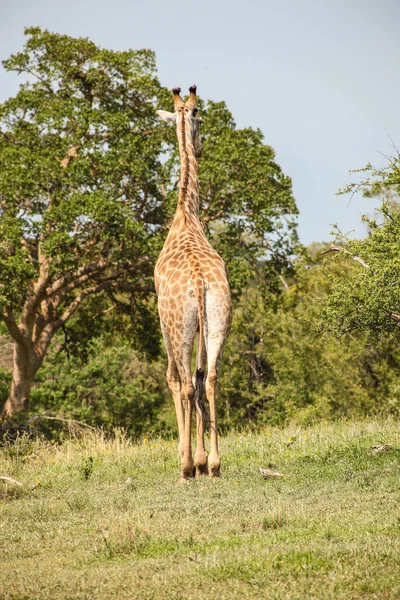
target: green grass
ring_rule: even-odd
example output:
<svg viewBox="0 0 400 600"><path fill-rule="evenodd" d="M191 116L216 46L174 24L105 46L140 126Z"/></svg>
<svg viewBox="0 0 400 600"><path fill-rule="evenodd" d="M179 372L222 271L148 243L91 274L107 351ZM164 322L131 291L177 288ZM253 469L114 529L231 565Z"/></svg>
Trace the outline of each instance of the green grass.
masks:
<svg viewBox="0 0 400 600"><path fill-rule="evenodd" d="M317 425L309 428L269 429L258 435L233 433L221 440L223 477L218 480L203 478L180 484L176 443L163 440L146 440L134 445L120 435L110 442L97 433L56 446L24 439L1 450L0 475L8 475L24 483L22 488L0 481L0 600L137 599L236 599L240 598L297 599L400 598L400 558L399 547L400 521L400 432L398 422L387 420ZM263 480L257 469L272 464L287 476L278 480ZM382 454L372 455L369 448L386 442L392 448Z"/></svg>

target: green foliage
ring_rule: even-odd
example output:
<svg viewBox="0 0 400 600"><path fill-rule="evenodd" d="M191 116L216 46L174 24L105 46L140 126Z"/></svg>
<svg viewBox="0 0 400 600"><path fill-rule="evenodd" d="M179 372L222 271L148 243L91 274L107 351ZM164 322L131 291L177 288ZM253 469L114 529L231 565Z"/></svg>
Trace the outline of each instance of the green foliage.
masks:
<svg viewBox="0 0 400 600"><path fill-rule="evenodd" d="M244 293L236 309L232 330L225 353L220 404L223 421L226 427L237 426L247 421L258 427L261 423L280 424L288 421L305 422L381 412L400 413L400 353L396 340L389 335L372 343L365 334L338 336L322 327L320 315L324 301L329 297L332 281L343 279L350 281L357 276L358 268L354 262L347 263L343 257L333 263L328 259L320 260L318 249L314 249L315 258L298 265L296 277L278 303L266 303L258 290L253 287Z"/></svg>
<svg viewBox="0 0 400 600"><path fill-rule="evenodd" d="M361 191L368 197L378 197L381 204L374 217L362 217L368 227L368 236L362 240L353 240L336 230L336 241L340 243L340 252L350 260L358 262L358 267L352 278L341 277L334 280L331 294L326 304L324 318L334 330L340 333L346 332L365 331L377 339L388 333L398 338L399 334L400 315L400 206L398 201L400 193L400 155L396 148L396 155L388 158L388 164L382 168L375 168L369 163L362 169L355 171L368 174L360 182L351 184L338 193L353 193Z"/></svg>
<svg viewBox="0 0 400 600"><path fill-rule="evenodd" d="M0 107L1 130L0 141L0 273L2 306L20 307L40 270L39 251L49 257L51 279L64 276L72 282L79 266L107 258L107 268L93 274L97 281L103 281L105 273L139 288L151 284L152 267L165 235L164 224L175 210L178 173L175 132L159 123L154 104L171 103L155 76L155 55L149 50L118 52L101 49L87 39L76 39L31 27L26 29L27 40L24 50L4 62L5 68L30 77L17 94ZM273 150L264 143L261 131L249 129L237 130L231 114L224 103L208 102L204 108L204 157L200 166L202 217L213 235L216 223L223 222L215 236L216 244L230 267L234 287L240 288L253 272L257 257L268 254L276 261L284 261L293 250L297 239L293 217L297 212L291 191L291 182L276 163ZM166 185L167 192L163 197L162 184ZM166 151L168 160L160 160Z"/></svg>
<svg viewBox="0 0 400 600"><path fill-rule="evenodd" d="M153 260L161 245L160 231L167 217L162 208L161 182L165 176L161 159L162 145L155 108L158 97L163 97L163 91L155 75L155 55L149 50L119 52L101 49L86 38L77 39L32 27L25 30L27 40L24 49L3 62L5 68L26 77L16 96L0 106L0 317L6 310L11 334L13 321L21 319L22 327L29 337L31 362L30 370L34 373L40 365L52 336L76 311L80 311L69 331L70 338L86 343L104 327L108 329L112 321L102 316L111 303L124 315L123 322L138 347L154 355L159 352L159 336L155 334L157 320L155 306L147 299L153 288ZM89 303L92 293L104 295L102 299Z"/></svg>
<svg viewBox="0 0 400 600"><path fill-rule="evenodd" d="M259 429L265 424L280 425L289 422L306 423L380 413L400 415L400 352L395 336L387 334L373 341L363 332L338 336L323 325L320 315L325 303L338 279L351 281L359 273L359 265L341 254L336 261L320 255L326 246L314 245L309 252L310 256L296 265L296 276L285 284L289 287L277 297L269 294L267 303L264 294L254 284L244 292L236 306L232 331L227 344L222 365L222 384L219 402L219 426L224 430L249 426ZM165 432L177 431L173 403L164 378L164 360L149 363L145 355L140 356L124 342L108 337L101 339L93 337L83 352L78 340L67 343L69 353L53 351L39 374L39 380L32 393L32 411L76 419L111 431L116 426L121 425L133 436L161 430ZM80 321L71 321L73 335L79 335ZM54 435L44 420L40 429L48 435ZM59 337L59 349L66 345Z"/></svg>
<svg viewBox="0 0 400 600"><path fill-rule="evenodd" d="M201 218L206 224L218 250L226 262L233 290L238 293L248 281L256 276L260 268L269 275L268 281L271 288L276 283L276 274L285 273L290 269L288 259L297 249L296 215L297 209L292 194L290 177L285 176L275 160L275 154L272 148L265 144L261 131L249 128L237 129L232 116L224 103L209 102L204 111L204 124L201 129L205 156L201 161L199 172L201 200Z"/></svg>
<svg viewBox="0 0 400 600"><path fill-rule="evenodd" d="M91 475L93 471L94 465L92 456L88 456L83 462L81 467L82 475L85 480L88 480Z"/></svg>
<svg viewBox="0 0 400 600"><path fill-rule="evenodd" d="M340 332L366 331L380 337L384 332L399 337L400 307L400 210L397 203L383 202L374 219L364 218L369 228L369 235L364 240L351 240L339 235L337 236L344 249L349 261L360 256L364 264L358 265L351 278L341 277L335 280L331 295L328 300L324 316L334 330Z"/></svg>
<svg viewBox="0 0 400 600"><path fill-rule="evenodd" d="M70 418L111 431L115 427L122 427L132 436L137 437L154 429L164 427L157 417L166 396L164 371L157 363L149 364L142 362L131 348L122 342L108 343L104 340L93 339L88 354L85 360L76 355L69 358L64 354L52 353L39 373L37 385L33 388L31 401L33 412L49 412L53 415L59 414L66 418Z"/></svg>

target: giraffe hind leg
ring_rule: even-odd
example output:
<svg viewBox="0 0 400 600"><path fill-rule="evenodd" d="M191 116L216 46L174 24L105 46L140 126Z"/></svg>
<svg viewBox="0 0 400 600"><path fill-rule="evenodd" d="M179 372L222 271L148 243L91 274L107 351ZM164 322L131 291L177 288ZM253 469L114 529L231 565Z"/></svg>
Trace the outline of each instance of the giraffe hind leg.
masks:
<svg viewBox="0 0 400 600"><path fill-rule="evenodd" d="M213 295L209 293L207 296L206 313L207 325L207 362L208 370L206 384L206 394L209 405L210 415L210 453L208 459L208 463L209 473L211 477L218 477L220 474L220 468L221 462L218 447L217 412L216 407L220 389L219 370L221 360L225 344L230 328L230 300L229 296L223 295Z"/></svg>
<svg viewBox="0 0 400 600"><path fill-rule="evenodd" d="M219 477L220 473L220 468L221 462L218 447L218 433L217 428L216 405L220 388L220 384L218 376L218 358L216 361L210 360L209 365L206 386L206 394L210 409L210 453L208 457L208 466L210 477Z"/></svg>
<svg viewBox="0 0 400 600"><path fill-rule="evenodd" d="M175 337L174 342L173 351L181 382L181 396L183 408L184 420L184 435L183 454L181 462L181 477L183 481L194 475L195 471L191 442L191 427L194 405L195 388L193 384L191 372L191 367L193 348L197 325L197 304L194 302L189 305L186 305L183 310L183 327L180 335Z"/></svg>

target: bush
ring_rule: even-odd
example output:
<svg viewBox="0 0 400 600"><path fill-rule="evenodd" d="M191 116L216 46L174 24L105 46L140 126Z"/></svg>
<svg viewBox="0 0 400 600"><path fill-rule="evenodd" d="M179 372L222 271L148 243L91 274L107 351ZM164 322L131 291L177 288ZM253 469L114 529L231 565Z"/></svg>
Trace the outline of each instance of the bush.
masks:
<svg viewBox="0 0 400 600"><path fill-rule="evenodd" d="M86 360L81 358L53 352L41 369L37 383L32 390L31 407L33 413L44 411L85 422L91 425L111 430L115 427L122 427L132 436L137 437L156 428L160 429L165 425L158 420L158 413L165 400L166 394L163 370L159 363L149 363L142 361L134 350L124 343L111 343L101 339L94 339Z"/></svg>

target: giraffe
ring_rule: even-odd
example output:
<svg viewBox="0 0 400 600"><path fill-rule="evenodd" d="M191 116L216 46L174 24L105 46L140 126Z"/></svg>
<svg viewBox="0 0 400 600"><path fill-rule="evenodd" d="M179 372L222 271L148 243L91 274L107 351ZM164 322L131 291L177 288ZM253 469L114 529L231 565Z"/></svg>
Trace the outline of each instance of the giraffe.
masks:
<svg viewBox="0 0 400 600"><path fill-rule="evenodd" d="M181 163L179 196L175 215L166 240L155 267L155 280L161 328L168 356L167 381L174 400L179 432L179 452L181 459L181 479L185 482L189 477L209 474L213 477L219 477L221 464L218 447L216 404L220 386L218 375L223 349L229 333L232 317L231 298L226 268L222 259L206 238L199 217L199 194L197 158L203 153L199 132L202 121L199 115L196 97L196 86L190 86L188 99L185 104L180 96L181 88L173 88L174 112L156 111L162 119L176 124ZM204 388L209 407L210 431L210 453L207 457L204 442L204 429L206 412L203 401ZM197 448L193 459L191 443L191 421L194 407L196 411L197 431ZM195 373L192 378L192 357L195 338L198 332L198 338Z"/></svg>

